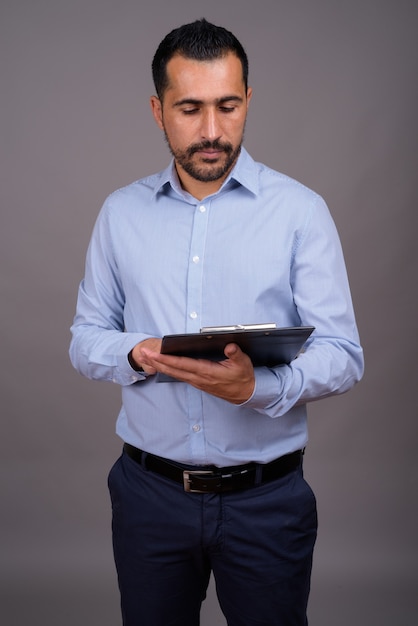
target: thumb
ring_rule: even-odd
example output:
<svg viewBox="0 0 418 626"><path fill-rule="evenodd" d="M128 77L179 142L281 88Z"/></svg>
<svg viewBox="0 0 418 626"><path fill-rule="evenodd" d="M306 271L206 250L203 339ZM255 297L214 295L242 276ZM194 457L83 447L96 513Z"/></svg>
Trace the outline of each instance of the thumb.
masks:
<svg viewBox="0 0 418 626"><path fill-rule="evenodd" d="M234 343L229 343L231 344L227 344L224 350L224 353L227 358L232 359L233 359L238 356L241 352L241 351L238 345Z"/></svg>

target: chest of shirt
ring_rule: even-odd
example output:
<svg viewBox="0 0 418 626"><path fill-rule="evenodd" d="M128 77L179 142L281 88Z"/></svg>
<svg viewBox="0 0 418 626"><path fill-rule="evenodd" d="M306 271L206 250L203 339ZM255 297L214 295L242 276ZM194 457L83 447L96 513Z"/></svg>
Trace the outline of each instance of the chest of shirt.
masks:
<svg viewBox="0 0 418 626"><path fill-rule="evenodd" d="M119 213L112 223L111 229L114 252L127 303L134 303L137 311L140 307L148 319L159 318L158 331L163 332L197 332L202 325L248 323L271 321L284 325L288 322L288 313L292 304L291 281L291 263L301 229L287 206L271 199L262 203L254 201L252 196L238 199L231 194L229 203L227 194L222 198L215 197L194 205L179 201L162 201L157 198L146 206L139 204ZM161 329L161 317L164 321Z"/></svg>

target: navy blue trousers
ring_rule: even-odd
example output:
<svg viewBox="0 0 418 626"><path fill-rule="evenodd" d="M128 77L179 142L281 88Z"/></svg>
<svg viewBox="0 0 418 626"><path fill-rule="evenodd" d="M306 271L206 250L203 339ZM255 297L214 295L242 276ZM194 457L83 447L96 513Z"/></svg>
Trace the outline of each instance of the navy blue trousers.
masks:
<svg viewBox="0 0 418 626"><path fill-rule="evenodd" d="M186 493L181 485L143 468L123 452L109 473L109 486L112 504L112 522L114 554L121 597L121 607L124 626L198 626L201 604L205 597L210 575L213 571L220 606L229 626L307 626L306 610L309 592L313 550L317 531L316 501L312 490L303 478L302 467L273 482L243 490L221 494Z"/></svg>

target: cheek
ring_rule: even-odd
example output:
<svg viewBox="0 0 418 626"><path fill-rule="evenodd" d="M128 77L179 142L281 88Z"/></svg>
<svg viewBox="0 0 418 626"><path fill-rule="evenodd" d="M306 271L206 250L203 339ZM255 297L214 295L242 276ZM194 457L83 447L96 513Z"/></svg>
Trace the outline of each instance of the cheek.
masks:
<svg viewBox="0 0 418 626"><path fill-rule="evenodd" d="M245 116L232 120L232 119L224 121L223 128L224 134L228 135L232 140L232 138L236 139L240 138L243 134L245 126Z"/></svg>
<svg viewBox="0 0 418 626"><path fill-rule="evenodd" d="M180 125L171 125L165 128L165 132L170 144L178 149L184 149L195 141L193 132L191 132L190 125Z"/></svg>
<svg viewBox="0 0 418 626"><path fill-rule="evenodd" d="M165 128L165 133L167 138L170 145L175 148L178 149L182 147L183 143L181 139L181 133L176 132L171 128L167 130L167 128Z"/></svg>

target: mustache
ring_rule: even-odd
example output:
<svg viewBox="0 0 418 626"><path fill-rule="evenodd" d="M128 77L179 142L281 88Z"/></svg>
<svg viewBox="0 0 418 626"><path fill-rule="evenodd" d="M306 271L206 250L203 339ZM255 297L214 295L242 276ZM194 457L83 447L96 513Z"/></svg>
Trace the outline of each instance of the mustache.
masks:
<svg viewBox="0 0 418 626"><path fill-rule="evenodd" d="M218 140L211 141L207 140L197 144L190 145L187 151L188 156L190 157L198 151L211 149L224 151L225 153L229 155L233 152L233 148L232 144L228 143L224 143Z"/></svg>

